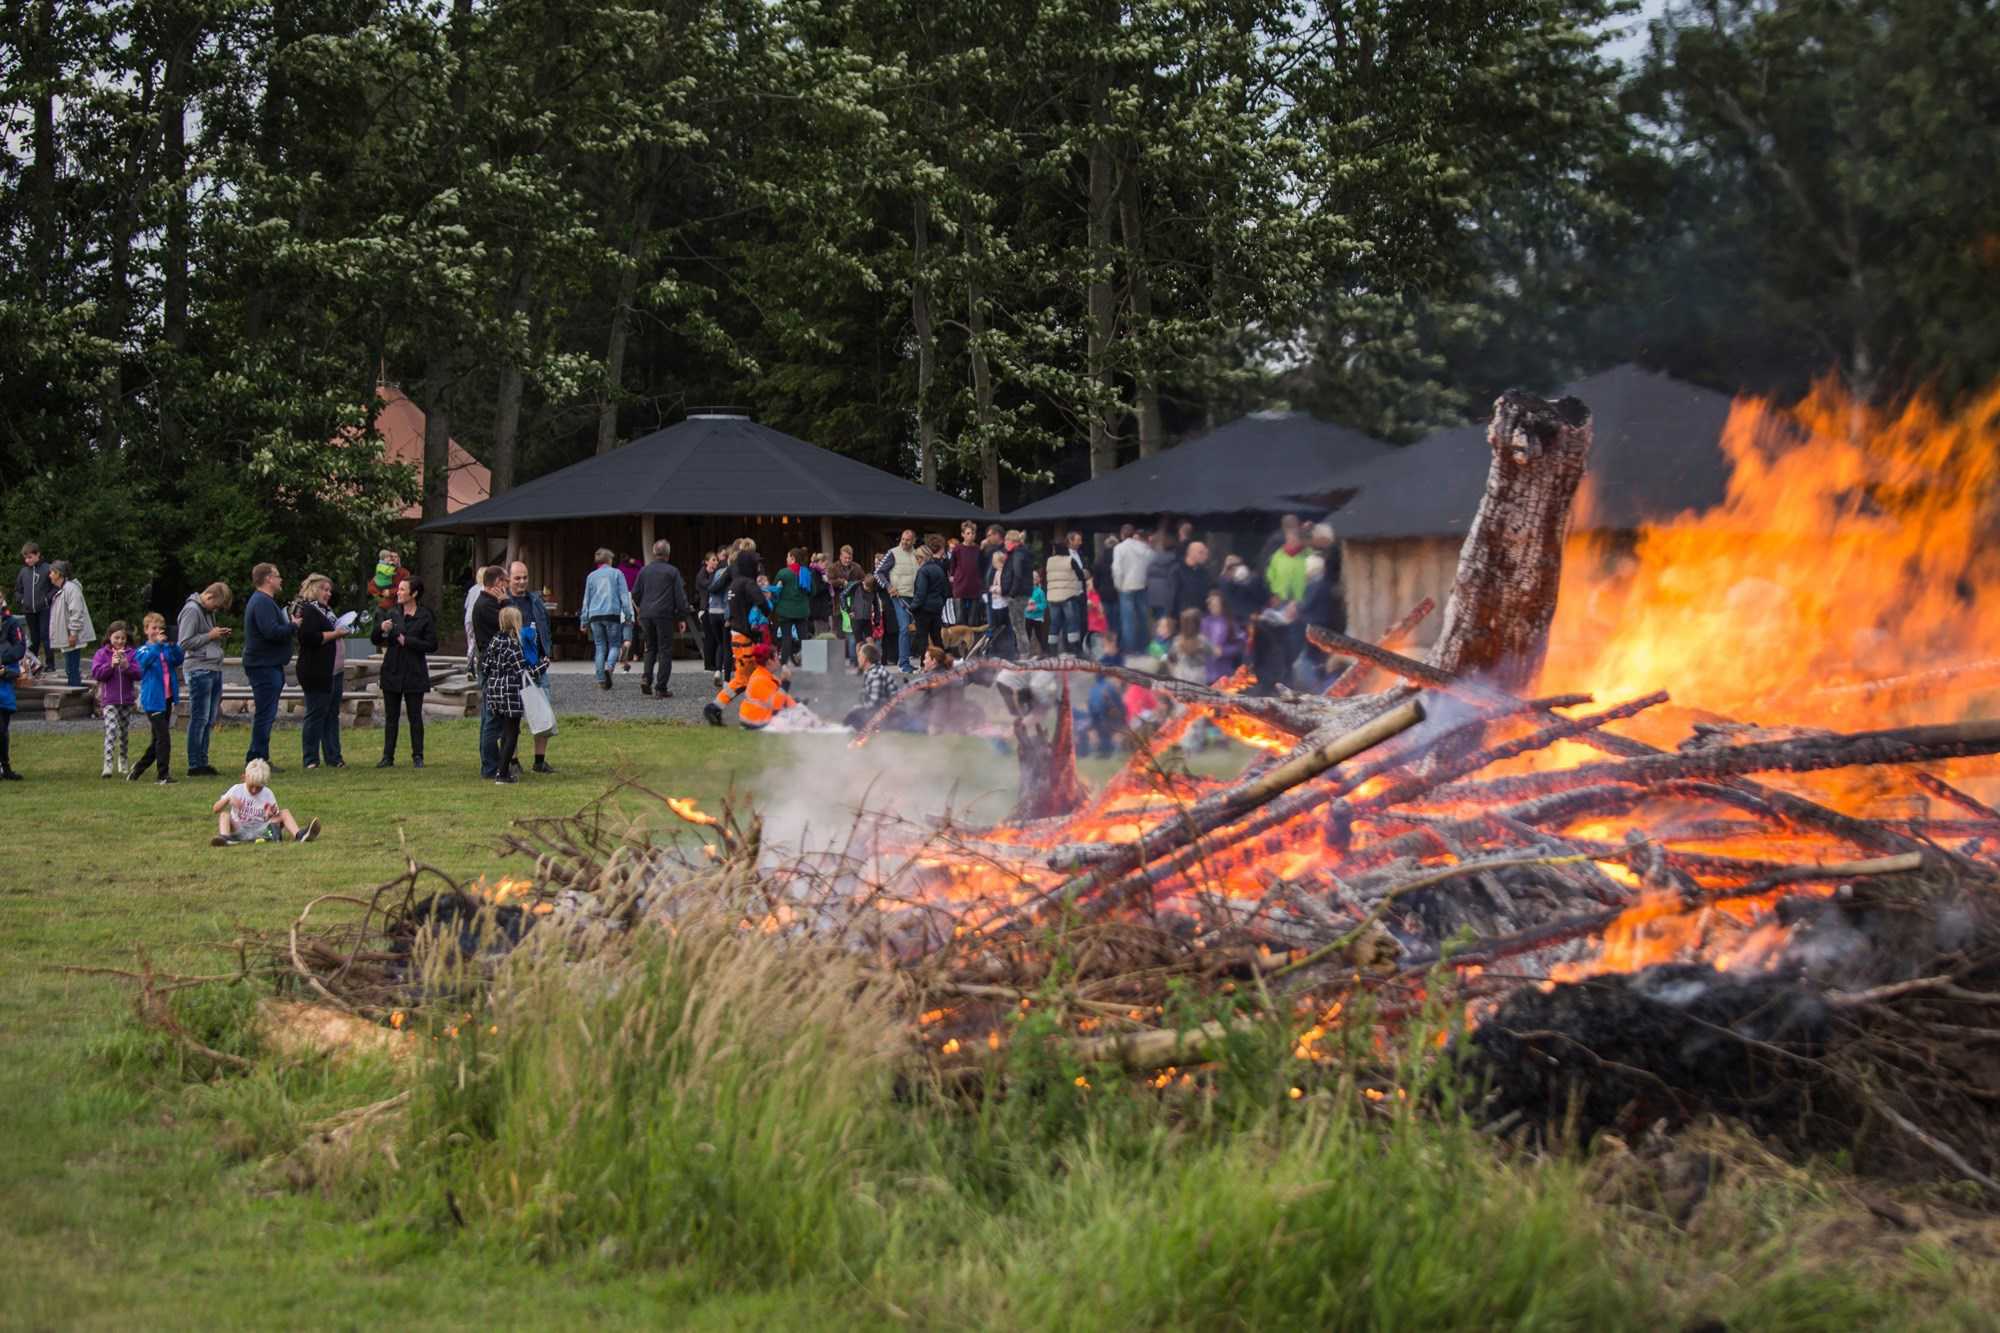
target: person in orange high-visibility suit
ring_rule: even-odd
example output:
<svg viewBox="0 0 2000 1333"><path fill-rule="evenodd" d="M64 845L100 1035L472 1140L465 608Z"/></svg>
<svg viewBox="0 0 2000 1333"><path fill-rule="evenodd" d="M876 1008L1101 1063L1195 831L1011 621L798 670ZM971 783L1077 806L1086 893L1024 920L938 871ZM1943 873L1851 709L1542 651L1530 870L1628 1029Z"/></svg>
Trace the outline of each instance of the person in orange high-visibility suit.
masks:
<svg viewBox="0 0 2000 1333"><path fill-rule="evenodd" d="M752 609L762 609L767 617L770 613L768 600L757 584L758 558L753 547L738 551L734 560L727 598L727 619L734 674L711 703L704 706L704 718L711 726L724 726L723 710L748 690L755 666L752 649L761 646L749 620Z"/></svg>
<svg viewBox="0 0 2000 1333"><path fill-rule="evenodd" d="M784 681L770 670L769 663L774 653L770 646L759 643L752 648L754 664L750 680L741 700L739 711L739 723L744 729L761 730L782 710L797 705L797 701L784 691Z"/></svg>

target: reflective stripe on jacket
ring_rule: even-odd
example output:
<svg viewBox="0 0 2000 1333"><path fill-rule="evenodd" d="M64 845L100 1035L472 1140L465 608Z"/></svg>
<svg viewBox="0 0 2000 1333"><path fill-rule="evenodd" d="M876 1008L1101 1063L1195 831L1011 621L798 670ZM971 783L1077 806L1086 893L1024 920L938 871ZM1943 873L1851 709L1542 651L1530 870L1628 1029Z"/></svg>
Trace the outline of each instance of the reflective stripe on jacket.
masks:
<svg viewBox="0 0 2000 1333"><path fill-rule="evenodd" d="M775 676L765 667L760 666L753 673L739 707L740 719L745 726L760 727L768 723L778 712L794 703Z"/></svg>

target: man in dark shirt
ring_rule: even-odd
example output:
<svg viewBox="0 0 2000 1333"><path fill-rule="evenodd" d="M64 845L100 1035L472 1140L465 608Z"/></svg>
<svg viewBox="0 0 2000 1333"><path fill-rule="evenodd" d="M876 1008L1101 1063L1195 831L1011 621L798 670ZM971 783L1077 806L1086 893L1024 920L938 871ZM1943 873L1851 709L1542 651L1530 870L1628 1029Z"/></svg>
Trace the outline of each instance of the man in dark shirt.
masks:
<svg viewBox="0 0 2000 1333"><path fill-rule="evenodd" d="M676 628L685 630L691 609L681 572L667 560L671 552L670 543L664 539L653 542L650 562L640 571L632 590L643 638L644 652L640 693L671 699L672 650Z"/></svg>
<svg viewBox="0 0 2000 1333"><path fill-rule="evenodd" d="M483 662L486 646L499 632L499 616L506 594L506 573L500 566L486 566L479 570L477 577L478 587L472 595L475 599L469 621L472 631L472 641L469 646L475 679L483 679ZM486 706L486 691L481 688L479 749L482 779L493 780L499 776L500 750L500 724Z"/></svg>
<svg viewBox="0 0 2000 1333"><path fill-rule="evenodd" d="M282 575L275 565L263 563L253 567L251 579L254 590L245 605L244 625L245 635L242 664L253 694L252 732L244 763L257 758L269 762L269 742L284 684L284 669L291 659L296 627L275 599L283 589Z"/></svg>
<svg viewBox="0 0 2000 1333"><path fill-rule="evenodd" d="M1173 570L1169 615L1178 623L1180 616L1189 609L1205 615L1208 594L1214 589L1214 580L1208 567L1209 551L1203 542L1190 541L1185 548L1182 560Z"/></svg>

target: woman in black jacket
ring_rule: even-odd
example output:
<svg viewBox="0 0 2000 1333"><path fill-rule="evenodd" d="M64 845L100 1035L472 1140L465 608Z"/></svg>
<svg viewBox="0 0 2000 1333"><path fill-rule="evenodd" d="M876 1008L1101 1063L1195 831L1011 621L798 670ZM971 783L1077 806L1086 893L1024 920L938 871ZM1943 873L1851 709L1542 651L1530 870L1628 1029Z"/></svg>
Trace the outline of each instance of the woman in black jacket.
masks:
<svg viewBox="0 0 2000 1333"><path fill-rule="evenodd" d="M323 761L330 767L345 767L340 748L338 707L333 682L337 666L336 642L350 632L338 627L327 606L332 584L326 575L310 574L302 584L293 617L299 647L294 671L305 700L305 716L302 731L303 767L315 770Z"/></svg>
<svg viewBox="0 0 2000 1333"><path fill-rule="evenodd" d="M384 703L384 750L377 768L393 767L399 728L399 713L406 711L409 720L411 763L414 768L423 768L424 740L423 700L429 686L427 654L438 649L434 613L419 604L425 588L421 577L411 575L398 582L396 606L379 618L370 638L385 651L379 680Z"/></svg>

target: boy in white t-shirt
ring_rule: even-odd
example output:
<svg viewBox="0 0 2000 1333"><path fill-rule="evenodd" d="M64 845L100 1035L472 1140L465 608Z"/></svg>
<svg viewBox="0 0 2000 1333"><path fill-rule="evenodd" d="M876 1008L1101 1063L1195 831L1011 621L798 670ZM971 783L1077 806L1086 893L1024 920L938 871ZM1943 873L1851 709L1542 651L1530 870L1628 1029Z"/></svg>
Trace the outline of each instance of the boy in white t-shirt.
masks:
<svg viewBox="0 0 2000 1333"><path fill-rule="evenodd" d="M288 834L291 841L302 843L316 840L321 825L316 818L301 828L289 810L280 808L268 785L270 770L265 760L255 758L246 765L242 782L230 788L212 807L218 818L218 833L210 842L217 847L261 841L283 841Z"/></svg>

